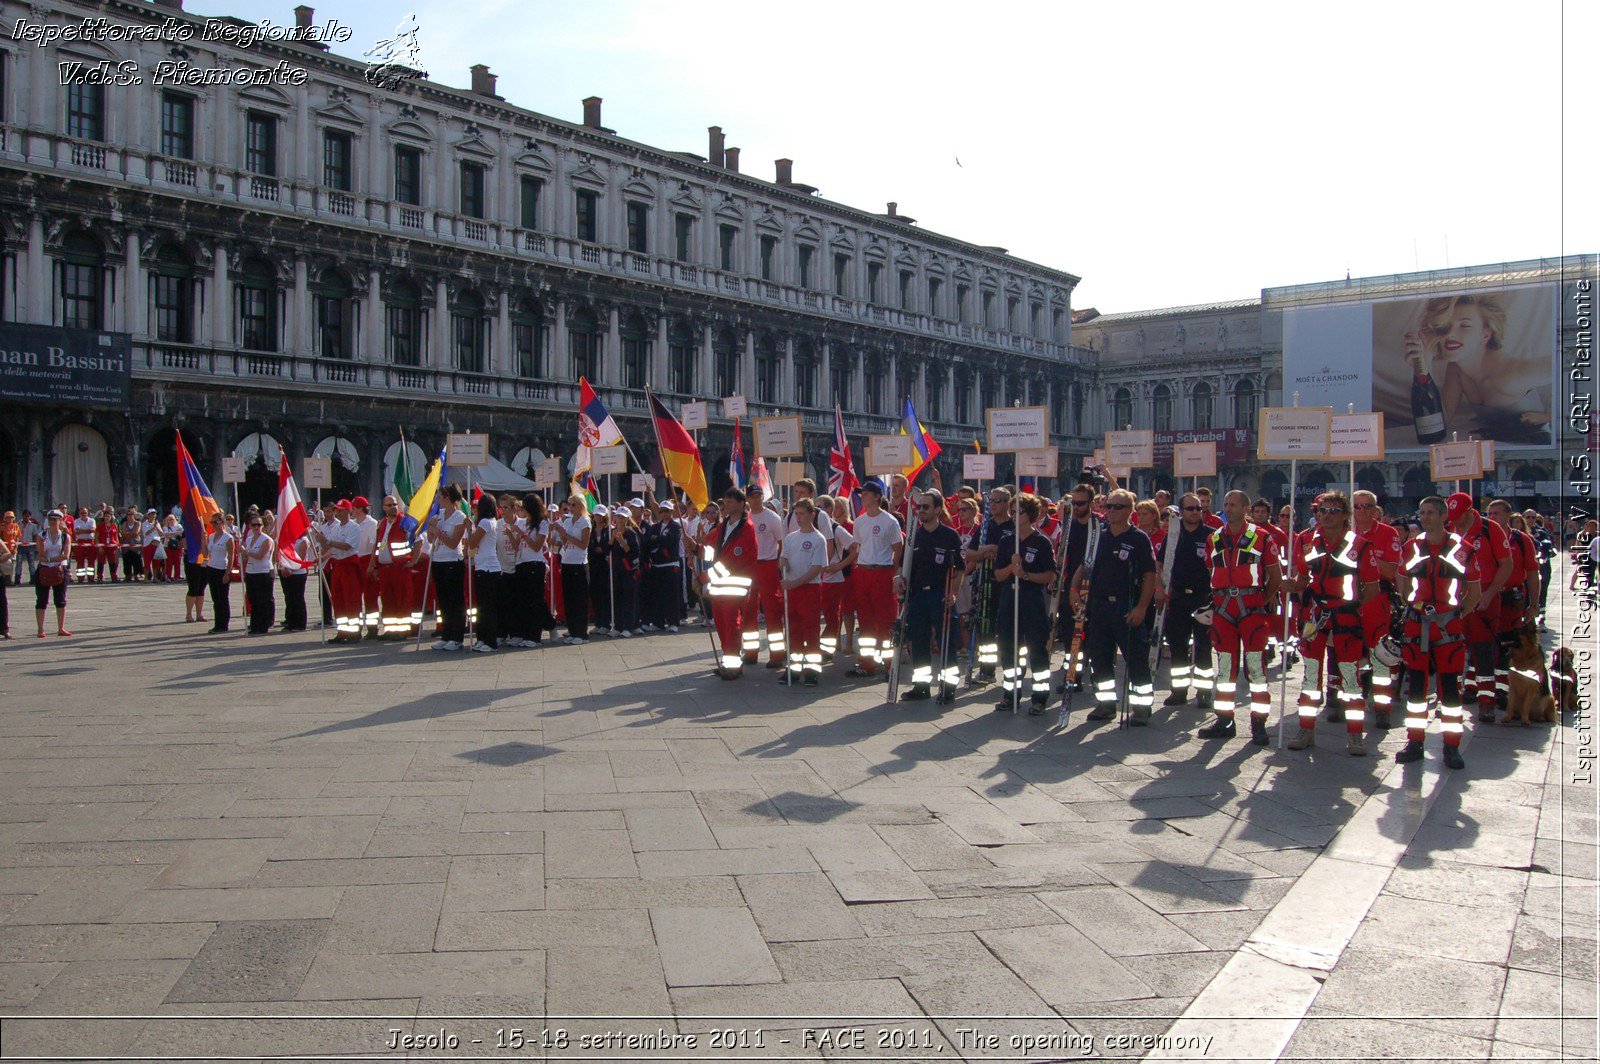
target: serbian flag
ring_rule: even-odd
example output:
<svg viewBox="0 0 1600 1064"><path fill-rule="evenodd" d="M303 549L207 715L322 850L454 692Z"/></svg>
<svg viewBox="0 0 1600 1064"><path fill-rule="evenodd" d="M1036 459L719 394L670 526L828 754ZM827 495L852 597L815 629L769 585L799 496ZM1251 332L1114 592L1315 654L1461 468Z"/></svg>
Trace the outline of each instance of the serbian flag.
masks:
<svg viewBox="0 0 1600 1064"><path fill-rule="evenodd" d="M740 420L737 416L735 422L733 442L730 458L729 471L733 486L741 489L745 487L748 477L747 466L742 443L742 436Z"/></svg>
<svg viewBox="0 0 1600 1064"><path fill-rule="evenodd" d="M918 419L911 399L907 397L900 434L910 436L913 455L912 463L901 470L908 480L908 484L914 484L917 477L941 452L942 448Z"/></svg>
<svg viewBox="0 0 1600 1064"><path fill-rule="evenodd" d="M594 448L612 446L622 441L622 435L614 420L585 377L580 377L579 445L574 461L574 473L583 473L592 467L592 457L590 453Z"/></svg>
<svg viewBox="0 0 1600 1064"><path fill-rule="evenodd" d="M692 437L652 393L649 397L661 460L666 476L676 485L684 491L697 511L703 511L709 504L709 492L699 450Z"/></svg>
<svg viewBox="0 0 1600 1064"><path fill-rule="evenodd" d="M185 536L185 562L193 566L200 562L205 552L211 518L221 512L178 433L176 437L176 454L179 492L182 509L182 518Z"/></svg>
<svg viewBox="0 0 1600 1064"><path fill-rule="evenodd" d="M843 427L841 410L836 406L835 417L835 434L829 460L831 470L828 481L828 493L836 498L854 499L859 487L859 482L853 468L853 462L850 447Z"/></svg>
<svg viewBox="0 0 1600 1064"><path fill-rule="evenodd" d="M314 563L297 555L294 547L310 528L309 516L292 475L287 455L280 456L279 485L277 501L278 524L277 529L279 555L305 570L310 570Z"/></svg>

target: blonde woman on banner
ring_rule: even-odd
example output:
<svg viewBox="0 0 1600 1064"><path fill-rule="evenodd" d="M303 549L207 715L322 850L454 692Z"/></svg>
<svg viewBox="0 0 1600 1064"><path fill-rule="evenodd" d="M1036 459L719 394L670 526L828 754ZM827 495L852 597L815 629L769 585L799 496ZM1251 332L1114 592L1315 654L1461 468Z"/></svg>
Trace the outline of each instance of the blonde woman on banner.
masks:
<svg viewBox="0 0 1600 1064"><path fill-rule="evenodd" d="M1507 350L1508 311L1503 297L1495 295L1463 295L1430 299L1423 304L1419 326L1403 336L1403 355L1419 376L1429 371L1441 390L1446 428L1508 442L1549 443L1551 399L1551 359L1515 357Z"/></svg>

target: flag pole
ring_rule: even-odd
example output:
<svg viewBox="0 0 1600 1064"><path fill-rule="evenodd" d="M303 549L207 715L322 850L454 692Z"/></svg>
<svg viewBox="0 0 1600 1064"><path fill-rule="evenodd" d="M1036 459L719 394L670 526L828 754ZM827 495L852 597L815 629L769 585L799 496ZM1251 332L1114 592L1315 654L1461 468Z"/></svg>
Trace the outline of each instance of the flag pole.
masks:
<svg viewBox="0 0 1600 1064"><path fill-rule="evenodd" d="M658 457L662 456L664 452L655 413L655 404L653 392L647 388L646 393L651 426L657 443ZM711 627L706 628L713 654L714 668L720 676L722 669L722 656L713 618ZM714 613L710 595L706 591L705 587L698 585L698 579L696 589L705 616L710 619ZM664 476L673 488L681 490L681 486L675 481L663 457L661 462ZM697 571L706 560L705 552L709 547L709 543L702 543L697 551ZM685 490L682 498L692 503Z"/></svg>
<svg viewBox="0 0 1600 1064"><path fill-rule="evenodd" d="M1279 719L1277 728L1278 748L1283 750L1284 744L1285 717L1287 713L1286 694L1287 677L1290 669L1288 652L1292 617L1294 613L1294 594L1291 590L1285 596L1283 637L1284 661L1280 677ZM1296 546L1295 538L1296 506L1297 457L1292 454L1289 493L1290 513L1287 530L1287 550L1286 579L1291 585L1294 578ZM1293 395L1293 406L1298 407L1300 394L1297 390Z"/></svg>
<svg viewBox="0 0 1600 1064"><path fill-rule="evenodd" d="M477 643L477 630L475 622L475 592L472 563L468 561L466 574L467 607L466 611L467 633ZM466 466L466 497L472 513L469 523L476 524L476 508L472 501L472 465Z"/></svg>
<svg viewBox="0 0 1600 1064"><path fill-rule="evenodd" d="M327 580L322 557L322 552L317 536L312 536L312 543L315 550L315 561L319 584L318 611L320 640L324 645L327 641L326 628L326 611L323 607L324 599L331 600L331 591L327 586ZM322 490L320 486L317 490L317 509L319 522L322 515Z"/></svg>

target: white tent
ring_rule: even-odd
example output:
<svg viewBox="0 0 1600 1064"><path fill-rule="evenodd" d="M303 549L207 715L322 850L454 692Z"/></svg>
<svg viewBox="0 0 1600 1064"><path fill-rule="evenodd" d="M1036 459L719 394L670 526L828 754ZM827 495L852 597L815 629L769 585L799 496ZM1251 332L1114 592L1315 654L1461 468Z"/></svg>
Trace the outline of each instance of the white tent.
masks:
<svg viewBox="0 0 1600 1064"><path fill-rule="evenodd" d="M487 491L496 492L510 491L531 492L536 490L534 482L518 474L490 455L486 465L472 468L472 483ZM467 468L450 467L448 481L466 486L467 481Z"/></svg>

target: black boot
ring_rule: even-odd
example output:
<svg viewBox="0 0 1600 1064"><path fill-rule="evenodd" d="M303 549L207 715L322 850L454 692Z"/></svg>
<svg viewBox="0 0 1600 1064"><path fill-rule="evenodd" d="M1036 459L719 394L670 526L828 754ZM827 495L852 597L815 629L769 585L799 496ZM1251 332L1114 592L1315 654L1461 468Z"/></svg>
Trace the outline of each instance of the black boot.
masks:
<svg viewBox="0 0 1600 1064"><path fill-rule="evenodd" d="M1393 756L1396 763L1405 764L1414 762L1422 759L1424 753L1422 740L1410 739L1403 748Z"/></svg>
<svg viewBox="0 0 1600 1064"><path fill-rule="evenodd" d="M1183 688L1174 688L1167 698L1163 702L1163 706L1170 707L1185 705L1189 700L1190 690L1187 686Z"/></svg>
<svg viewBox="0 0 1600 1064"><path fill-rule="evenodd" d="M1232 739L1237 735L1236 721L1231 717L1222 717L1218 716L1210 725L1197 730L1197 737L1208 740L1217 739Z"/></svg>
<svg viewBox="0 0 1600 1064"><path fill-rule="evenodd" d="M1443 758L1446 766L1453 770L1464 768L1464 761L1457 746L1446 744L1443 748Z"/></svg>
<svg viewBox="0 0 1600 1064"><path fill-rule="evenodd" d="M1251 743L1258 746L1268 746L1270 742L1265 718L1253 714L1251 721Z"/></svg>
<svg viewBox="0 0 1600 1064"><path fill-rule="evenodd" d="M1213 693L1210 691L1203 690L1198 693L1197 702L1199 708L1209 710L1213 708Z"/></svg>
<svg viewBox="0 0 1600 1064"><path fill-rule="evenodd" d="M930 689L927 685L921 684L914 684L912 687L901 695L901 701L917 701L930 699L931 694Z"/></svg>
<svg viewBox="0 0 1600 1064"><path fill-rule="evenodd" d="M1046 699L1042 696L1035 695L1030 700L1030 707L1028 711L1028 715L1033 716L1042 716L1046 711Z"/></svg>

